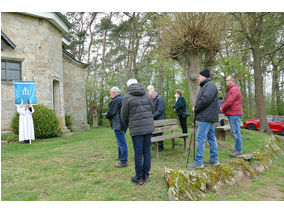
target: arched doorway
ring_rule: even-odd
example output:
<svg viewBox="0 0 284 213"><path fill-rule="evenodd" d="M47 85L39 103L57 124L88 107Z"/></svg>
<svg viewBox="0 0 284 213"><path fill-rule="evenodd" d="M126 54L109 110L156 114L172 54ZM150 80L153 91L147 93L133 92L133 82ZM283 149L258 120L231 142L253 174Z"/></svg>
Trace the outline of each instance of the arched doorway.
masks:
<svg viewBox="0 0 284 213"><path fill-rule="evenodd" d="M60 83L59 81L54 79L52 83L53 83L53 109L56 113L58 116L60 113Z"/></svg>

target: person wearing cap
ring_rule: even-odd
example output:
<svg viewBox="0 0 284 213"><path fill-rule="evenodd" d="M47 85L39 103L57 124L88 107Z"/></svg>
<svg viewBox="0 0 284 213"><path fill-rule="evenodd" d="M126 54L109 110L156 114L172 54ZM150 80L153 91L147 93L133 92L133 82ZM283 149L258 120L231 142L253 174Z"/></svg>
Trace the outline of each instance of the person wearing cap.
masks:
<svg viewBox="0 0 284 213"><path fill-rule="evenodd" d="M236 144L235 145L235 150L231 153L230 154L231 157L237 157L237 156L242 154L242 137L240 129L242 114L243 116L241 93L240 88L236 85L235 80L236 82L235 77L231 76L226 77L227 94L224 102L221 106L220 109L228 118L230 124L231 130L231 132L234 138Z"/></svg>
<svg viewBox="0 0 284 213"><path fill-rule="evenodd" d="M127 144L125 136L127 128L121 120L120 111L121 111L122 101L123 98L120 93L120 89L116 86L115 86L110 89L110 95L112 99L112 101L110 102L108 111L105 113L105 117L111 121L111 127L114 131L116 138L118 146L118 155L117 160L121 161L117 163L114 166L118 168L127 167L128 165L128 151Z"/></svg>
<svg viewBox="0 0 284 213"><path fill-rule="evenodd" d="M200 122L197 130L196 139L197 142L196 147L196 154L194 160L192 164L187 165L187 168L192 169L200 169L204 168L204 163L214 165L216 166L219 165L218 158L218 147L216 138L215 133L214 122L218 122L219 118L218 97L218 92L215 84L211 81L210 76L210 69L205 69L199 73L200 90L199 91L195 105L192 110L195 114L196 120ZM205 143L206 139L210 145L210 160L203 162L203 156L205 147Z"/></svg>
<svg viewBox="0 0 284 213"><path fill-rule="evenodd" d="M129 79L127 82L128 91L127 95L123 97L121 112L121 119L125 125L129 127L130 136L132 137L134 152L135 170L136 176L131 177L131 181L137 184L142 185L149 180L149 174L151 167L151 136L155 129L153 115L153 101L146 92L144 88L138 83L136 79Z"/></svg>
<svg viewBox="0 0 284 213"><path fill-rule="evenodd" d="M161 120L166 118L165 111L165 101L161 95L157 92L156 92L155 88L151 85L150 84L147 88L147 92L153 101L154 110L153 119L156 120ZM159 152L163 152L164 150L164 146L163 141L159 141L158 144L158 150ZM160 136L164 134L162 133L156 133L158 134L154 134L153 137L158 136Z"/></svg>

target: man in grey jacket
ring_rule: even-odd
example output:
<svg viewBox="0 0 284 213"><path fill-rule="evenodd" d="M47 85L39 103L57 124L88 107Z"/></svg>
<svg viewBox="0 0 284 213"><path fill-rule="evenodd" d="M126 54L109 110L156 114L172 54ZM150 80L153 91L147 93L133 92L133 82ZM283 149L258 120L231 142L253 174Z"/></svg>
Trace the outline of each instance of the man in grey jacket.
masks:
<svg viewBox="0 0 284 213"><path fill-rule="evenodd" d="M123 98L121 112L121 118L125 125L129 127L130 135L132 139L134 149L134 153L135 167L136 176L132 177L131 181L141 185L149 181L149 173L151 166L151 135L154 130L153 109L153 102L142 86L138 83L136 79L129 79L127 82L128 90L128 94Z"/></svg>
<svg viewBox="0 0 284 213"><path fill-rule="evenodd" d="M117 160L120 160L120 162L116 164L115 163L115 167L121 168L123 167L127 167L128 163L128 152L126 140L125 135L127 128L123 123L121 120L120 115L123 97L120 94L120 90L118 87L114 86L115 87L112 87L110 91L110 95L112 99L111 103L110 101L108 112L104 115L111 121L111 126L114 131L117 140L118 148L118 155Z"/></svg>
<svg viewBox="0 0 284 213"><path fill-rule="evenodd" d="M187 166L187 168L192 169L200 169L204 168L203 161L203 157L205 144L206 139L210 145L210 159L204 163L214 165L219 165L218 158L218 149L217 142L215 134L214 122L218 122L219 118L218 99L218 92L216 87L214 83L210 79L210 69L205 69L200 72L199 78L200 86L201 87L197 97L196 103L192 110L195 114L195 118L199 123L199 124L196 136L197 143L196 146L196 153L195 158L193 163Z"/></svg>
<svg viewBox="0 0 284 213"><path fill-rule="evenodd" d="M156 120L162 120L166 118L165 111L165 102L162 96L157 92L156 92L155 88L151 85L150 84L147 88L147 92L153 101L154 110L153 119ZM158 144L159 153L164 151L164 146L163 141L159 141ZM158 134L154 134L153 137L158 136L160 136L164 134L162 133L156 133Z"/></svg>

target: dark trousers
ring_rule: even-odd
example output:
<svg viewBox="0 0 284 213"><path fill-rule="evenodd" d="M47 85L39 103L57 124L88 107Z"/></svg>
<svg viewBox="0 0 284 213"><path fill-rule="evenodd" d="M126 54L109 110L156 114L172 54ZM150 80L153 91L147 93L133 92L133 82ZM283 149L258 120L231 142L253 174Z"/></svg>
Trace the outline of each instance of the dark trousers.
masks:
<svg viewBox="0 0 284 213"><path fill-rule="evenodd" d="M149 172L151 168L151 135L153 134L145 134L147 135L142 135L132 136L132 139L134 151L134 155L135 167L136 177L139 178L145 177L149 176Z"/></svg>
<svg viewBox="0 0 284 213"><path fill-rule="evenodd" d="M180 125L182 129L183 134L184 133L188 133L187 126L187 118L184 118L180 115L179 117Z"/></svg>
<svg viewBox="0 0 284 213"><path fill-rule="evenodd" d="M30 144L30 140L24 140L24 144Z"/></svg>
<svg viewBox="0 0 284 213"><path fill-rule="evenodd" d="M118 156L122 164L125 164L128 160L128 150L126 141L125 136L125 131L121 130L114 130L117 141L118 147Z"/></svg>
<svg viewBox="0 0 284 213"><path fill-rule="evenodd" d="M224 126L224 119L221 119L220 122L220 126Z"/></svg>

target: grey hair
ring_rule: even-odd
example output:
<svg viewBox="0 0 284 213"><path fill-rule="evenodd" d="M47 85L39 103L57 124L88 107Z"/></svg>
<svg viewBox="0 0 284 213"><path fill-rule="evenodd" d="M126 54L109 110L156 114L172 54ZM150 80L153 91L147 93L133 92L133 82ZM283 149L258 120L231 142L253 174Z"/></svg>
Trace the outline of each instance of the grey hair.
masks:
<svg viewBox="0 0 284 213"><path fill-rule="evenodd" d="M112 87L110 90L110 92L114 92L115 93L120 94L120 89L116 86Z"/></svg>
<svg viewBox="0 0 284 213"><path fill-rule="evenodd" d="M127 87L128 87L133 84L138 83L138 81L137 80L132 78L133 79L129 79L127 82Z"/></svg>
<svg viewBox="0 0 284 213"><path fill-rule="evenodd" d="M236 78L232 75L229 75L231 76L227 76L231 78L233 82L236 82Z"/></svg>

